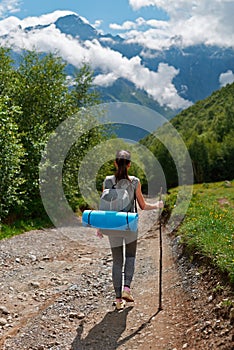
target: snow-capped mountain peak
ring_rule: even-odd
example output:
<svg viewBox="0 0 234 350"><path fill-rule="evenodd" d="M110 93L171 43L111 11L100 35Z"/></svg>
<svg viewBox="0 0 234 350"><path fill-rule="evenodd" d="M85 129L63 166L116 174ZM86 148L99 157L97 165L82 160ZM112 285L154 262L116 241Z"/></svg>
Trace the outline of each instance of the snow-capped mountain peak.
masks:
<svg viewBox="0 0 234 350"><path fill-rule="evenodd" d="M176 110L183 109L200 99L205 98L220 87L220 77L227 72L231 75L234 71L234 50L230 48L225 48L202 45L197 45L181 48L179 43L175 43L166 49L162 50L150 49L150 53L146 46L111 34L101 34L90 24L88 20L71 11L55 11L55 12L37 17L30 17L20 20L14 16L0 21L0 45L10 47L17 51L25 49L30 50L37 50L41 52L55 52L68 62L69 67L79 68L85 62L89 63L95 73L95 82L100 88L104 97L108 100L124 99L128 102L140 102L151 106L155 103L159 106Z"/></svg>

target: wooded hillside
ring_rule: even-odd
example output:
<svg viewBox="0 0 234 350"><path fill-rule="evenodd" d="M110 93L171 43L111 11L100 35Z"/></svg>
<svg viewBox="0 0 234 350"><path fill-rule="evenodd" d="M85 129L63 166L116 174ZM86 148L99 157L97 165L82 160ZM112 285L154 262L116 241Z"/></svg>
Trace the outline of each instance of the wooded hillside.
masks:
<svg viewBox="0 0 234 350"><path fill-rule="evenodd" d="M189 108L183 111L170 121L182 137L188 150L192 161L194 172L195 182L199 183L226 180L232 180L234 177L234 83L228 85L217 91L204 100L198 102ZM169 187L177 185L177 176L175 167L172 159L169 153L162 143L154 135L150 135L141 142L151 149L160 162L165 172ZM166 128L162 127L160 133L166 133Z"/></svg>

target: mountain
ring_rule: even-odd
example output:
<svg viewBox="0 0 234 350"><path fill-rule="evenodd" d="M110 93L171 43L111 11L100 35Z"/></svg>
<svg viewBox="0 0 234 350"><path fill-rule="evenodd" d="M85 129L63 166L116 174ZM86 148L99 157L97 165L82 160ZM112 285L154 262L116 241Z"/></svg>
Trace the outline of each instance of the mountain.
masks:
<svg viewBox="0 0 234 350"><path fill-rule="evenodd" d="M70 35L75 38L79 37L80 40L89 40L98 39L99 35L97 31L90 25L84 22L79 16L75 15L69 15L64 17L60 18L55 22L55 26L63 33Z"/></svg>
<svg viewBox="0 0 234 350"><path fill-rule="evenodd" d="M169 49L162 52L158 51L155 58L144 59L144 63L151 69L159 64L159 62L165 62L178 68L179 68L180 72L175 78L174 83L181 96L194 102L201 100L209 96L214 91L218 90L220 86L219 78L221 74L229 70L234 71L234 50L230 48L226 49L214 46L197 45L185 48L182 50L177 47L172 47Z"/></svg>
<svg viewBox="0 0 234 350"><path fill-rule="evenodd" d="M187 47L182 49L178 46L172 45L169 49L163 50L151 50L146 53L144 47L137 44L130 43L118 36L113 36L109 34L105 35L99 33L90 25L83 22L80 18L75 15L70 15L58 19L55 23L56 27L64 33L69 34L82 40L91 40L96 39L100 42L102 46L107 47L119 52L124 56L130 59L135 56L141 57L142 63L151 70L157 70L160 63L166 63L179 69L179 73L174 79L174 83L179 94L184 98L193 102L206 98L214 91L220 88L219 76L229 70L234 71L234 50L231 48L222 48L215 46L211 46L199 45ZM110 87L106 89L102 89L102 93L106 90L108 95Z"/></svg>
<svg viewBox="0 0 234 350"><path fill-rule="evenodd" d="M34 25L23 28L19 25L8 34L0 35L0 45L7 43L10 39L14 46L20 42L17 37L24 37L24 40L28 40L28 47L35 48L35 42L39 43L39 50L49 51L54 50L68 62L68 74L73 74L82 61L82 56L90 62L94 70L97 87L104 101L122 101L142 104L163 114L168 118L175 116L179 111L185 109L190 105L209 96L213 92L221 88L220 77L228 72L234 72L234 50L230 48L224 48L213 46L198 45L183 48L179 40L175 40L171 46L163 50L146 49L143 45L130 42L119 36L114 36L110 34L103 34L99 32L84 19L75 13L70 13L52 20L46 24ZM34 39L30 43L30 34ZM52 37L48 42L48 35Z"/></svg>
<svg viewBox="0 0 234 350"><path fill-rule="evenodd" d="M145 106L151 109L156 111L161 114L168 119L170 119L175 116L175 112L169 108L164 108L146 93L146 92L136 88L134 84L124 79L119 79L113 83L114 84L107 88L100 87L99 90L101 98L105 103L112 102L118 102L118 101L137 104Z"/></svg>

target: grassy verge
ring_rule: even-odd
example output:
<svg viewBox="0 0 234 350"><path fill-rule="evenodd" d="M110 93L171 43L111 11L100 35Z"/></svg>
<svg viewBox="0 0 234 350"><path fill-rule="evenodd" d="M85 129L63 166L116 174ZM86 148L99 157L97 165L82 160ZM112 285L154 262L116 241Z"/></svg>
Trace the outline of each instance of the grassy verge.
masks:
<svg viewBox="0 0 234 350"><path fill-rule="evenodd" d="M192 258L198 255L205 257L215 267L219 269L219 271L228 276L229 281L234 285L234 226L233 222L234 214L234 180L230 183L224 182L198 185L194 185L192 198L184 220L178 229L177 234L181 236L181 241L185 246L186 250ZM173 189L170 193L167 200L168 205L172 208L175 202L176 196L178 189ZM179 216L180 207L175 208Z"/></svg>
<svg viewBox="0 0 234 350"><path fill-rule="evenodd" d="M50 221L49 223L49 219L45 219L37 218L38 219L18 220L10 225L2 224L0 227L0 240L4 239L5 238L9 238L13 236L18 235L25 232L33 230L41 229L45 228L52 227L52 225Z"/></svg>

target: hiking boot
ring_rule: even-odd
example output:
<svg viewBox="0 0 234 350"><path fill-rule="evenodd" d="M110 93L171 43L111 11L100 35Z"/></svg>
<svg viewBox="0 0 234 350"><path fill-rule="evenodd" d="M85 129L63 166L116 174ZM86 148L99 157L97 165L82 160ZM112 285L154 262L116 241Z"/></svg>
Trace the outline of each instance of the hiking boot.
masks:
<svg viewBox="0 0 234 350"><path fill-rule="evenodd" d="M119 301L115 302L116 310L120 311L124 309L125 307L125 300L121 300L123 301Z"/></svg>
<svg viewBox="0 0 234 350"><path fill-rule="evenodd" d="M125 301L130 302L134 302L134 299L130 292L130 291L123 290L122 295L122 297Z"/></svg>

